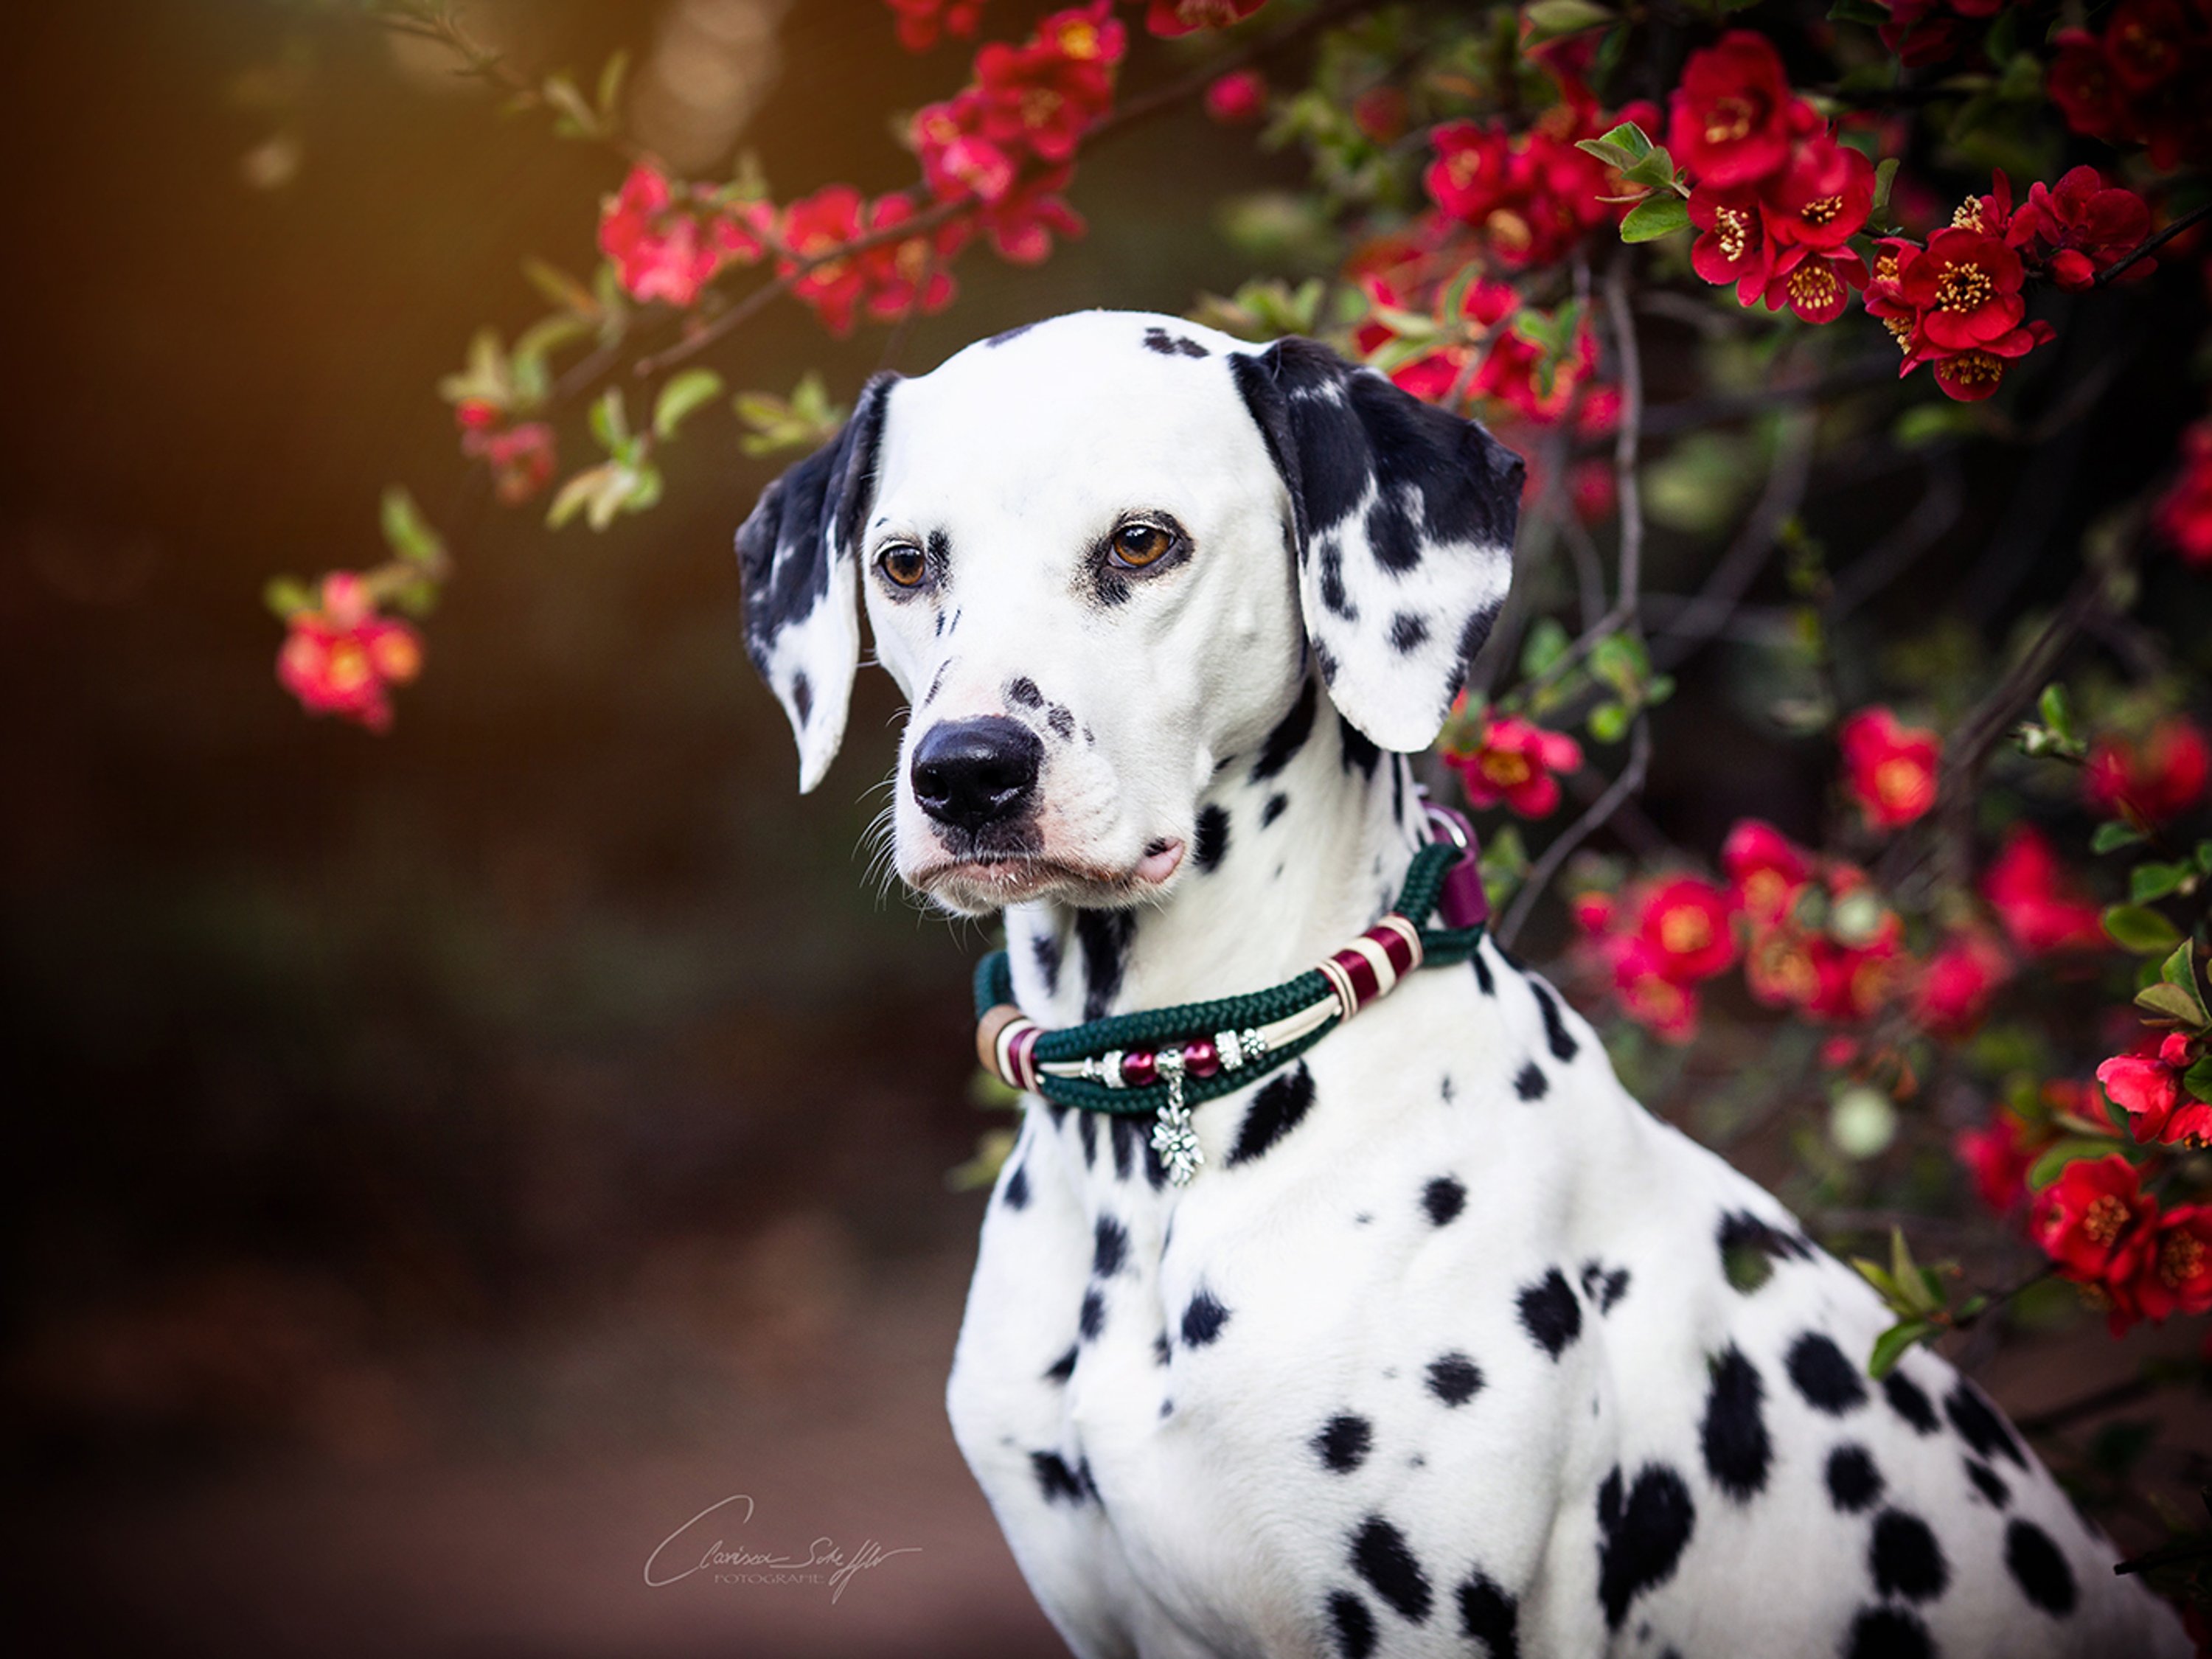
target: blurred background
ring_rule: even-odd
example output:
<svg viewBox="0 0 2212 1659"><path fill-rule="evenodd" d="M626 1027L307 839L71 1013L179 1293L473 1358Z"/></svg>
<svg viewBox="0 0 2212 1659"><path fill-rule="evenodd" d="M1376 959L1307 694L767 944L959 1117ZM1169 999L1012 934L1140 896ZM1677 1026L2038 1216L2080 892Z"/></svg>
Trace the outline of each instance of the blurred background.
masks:
<svg viewBox="0 0 2212 1659"><path fill-rule="evenodd" d="M379 491L399 479L439 512L464 481L451 416L433 389L483 321L513 329L541 310L518 273L526 255L590 268L595 202L621 175L605 150L549 143L422 50L331 12L262 0L24 8L0 70L15 167L0 525L0 1085L10 1143L0 1164L0 1604L42 1653L1022 1655L1059 1652L952 1447L939 1404L982 1199L948 1181L994 1120L971 1099L966 974L986 937L933 920L869 879L863 837L896 742L891 687L864 676L845 751L823 789L801 801L784 720L742 659L731 533L771 471L722 436L672 452L667 506L603 534L545 532L534 512L488 515L429 632L430 668L386 738L301 714L270 673L281 631L258 600L266 577L373 560ZM472 0L470 25L526 75L632 47L637 135L677 167L714 171L741 141L788 194L840 179L878 191L913 176L884 119L953 88L966 51L900 52L882 0ZM896 343L909 371L1012 323L1091 304L1179 311L1253 269L1215 225L1220 199L1304 176L1188 108L1133 128L1085 161L1073 198L1094 229L1035 270L969 257L960 304ZM1707 721L1705 743L1668 746L1646 811L1695 845L1742 811L1801 822L1818 810L1822 763L1794 764L1723 717L1725 676L1690 674L1675 719ZM817 1536L902 1550L846 1591L641 1582L653 1547L701 1509L738 1492L756 1500L747 1540L803 1553ZM843 399L885 354L882 329L833 343L788 301L721 367L733 384L785 389L813 366ZM1996 1357L1984 1379L2017 1411L2130 1370L2140 1343L2040 1368L2033 1349ZM987 33L1011 36L1045 8L995 0ZM1163 48L1138 35L1125 84L1141 88ZM1787 1160L1753 1139L1731 1151L1770 1180ZM2014 588L2063 585L2029 560Z"/></svg>

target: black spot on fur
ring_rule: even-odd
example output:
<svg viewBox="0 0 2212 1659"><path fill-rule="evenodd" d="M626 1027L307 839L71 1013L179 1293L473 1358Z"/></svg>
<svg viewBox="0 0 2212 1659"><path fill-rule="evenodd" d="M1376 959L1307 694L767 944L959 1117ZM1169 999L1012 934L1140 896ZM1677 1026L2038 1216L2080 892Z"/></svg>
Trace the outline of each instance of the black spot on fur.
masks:
<svg viewBox="0 0 2212 1659"><path fill-rule="evenodd" d="M1737 1503L1745 1503L1765 1489L1771 1458L1771 1444L1763 1417L1764 1383L1755 1366L1733 1344L1710 1364L1711 1381L1700 1442L1706 1469L1717 1486Z"/></svg>
<svg viewBox="0 0 2212 1659"><path fill-rule="evenodd" d="M1408 611L1397 613L1393 618L1389 636L1391 647L1401 654L1410 654L1427 641L1429 631L1425 619L1419 614Z"/></svg>
<svg viewBox="0 0 2212 1659"><path fill-rule="evenodd" d="M1840 1416L1864 1404L1867 1397L1864 1382L1857 1370L1826 1334L1807 1331L1792 1345L1785 1362L1792 1383L1810 1405L1829 1414Z"/></svg>
<svg viewBox="0 0 2212 1659"><path fill-rule="evenodd" d="M1170 1364L1172 1350L1167 1333L1164 1330L1156 1334L1153 1344L1153 1355L1156 1364L1164 1366Z"/></svg>
<svg viewBox="0 0 2212 1659"><path fill-rule="evenodd" d="M1972 1459L1963 1460L1968 1478L1979 1492L1996 1508L2003 1509L2009 1502L2009 1489L2002 1480L1987 1465Z"/></svg>
<svg viewBox="0 0 2212 1659"><path fill-rule="evenodd" d="M1673 1574L1694 1528L1695 1509L1686 1484L1674 1468L1653 1463L1641 1469L1624 1501L1622 1476L1618 1466L1610 1472L1598 1494L1600 1539L1600 1595L1609 1628L1618 1631L1634 1597L1641 1592L1664 1583Z"/></svg>
<svg viewBox="0 0 2212 1659"><path fill-rule="evenodd" d="M1376 1646L1376 1632L1373 1616L1362 1598L1350 1591L1336 1590L1329 1595L1328 1610L1340 1659L1370 1659Z"/></svg>
<svg viewBox="0 0 2212 1659"><path fill-rule="evenodd" d="M1025 676L1017 678L1009 683L1005 694L1008 702L1022 707L1034 708L1041 707L1043 702L1042 695L1034 681Z"/></svg>
<svg viewBox="0 0 2212 1659"><path fill-rule="evenodd" d="M1071 1378L1078 1363L1079 1348L1076 1345L1072 1346L1043 1373L1044 1379L1057 1383L1065 1383Z"/></svg>
<svg viewBox="0 0 2212 1659"><path fill-rule="evenodd" d="M1542 1098L1548 1091L1548 1079L1540 1066L1532 1060L1525 1064L1516 1075L1514 1085L1516 1094L1522 1102L1533 1102Z"/></svg>
<svg viewBox="0 0 2212 1659"><path fill-rule="evenodd" d="M1218 1339L1231 1316L1230 1310L1207 1291L1200 1290L1194 1295L1187 1305L1182 1321L1182 1337L1185 1347L1197 1347L1209 1345Z"/></svg>
<svg viewBox="0 0 2212 1659"><path fill-rule="evenodd" d="M1085 1340L1095 1340L1103 1330L1105 1310L1103 1297L1100 1290L1095 1285L1086 1289L1080 1305L1079 1316L1079 1332Z"/></svg>
<svg viewBox="0 0 2212 1659"><path fill-rule="evenodd" d="M1103 1018L1121 988L1127 956L1138 922L1134 911L1086 908L1077 912L1074 927L1085 975L1085 1019L1088 1021Z"/></svg>
<svg viewBox="0 0 2212 1659"><path fill-rule="evenodd" d="M1062 944L1056 933L1041 932L1031 936L1031 954L1047 996L1056 994L1062 960Z"/></svg>
<svg viewBox="0 0 2212 1659"><path fill-rule="evenodd" d="M1920 1518L1893 1509L1878 1515L1874 1526L1868 1561L1879 1593L1918 1602L1940 1597L1948 1583L1948 1567L1934 1534Z"/></svg>
<svg viewBox="0 0 2212 1659"><path fill-rule="evenodd" d="M1053 1452L1037 1451L1030 1454L1032 1468L1043 1499L1048 1504L1062 1501L1079 1507L1084 1500L1085 1488L1074 1472L1060 1455Z"/></svg>
<svg viewBox="0 0 2212 1659"><path fill-rule="evenodd" d="M1004 1204L1010 1208L1018 1211L1027 1206L1030 1195L1025 1162L1016 1164L1007 1179L1001 1195Z"/></svg>
<svg viewBox="0 0 2212 1659"><path fill-rule="evenodd" d="M1095 1162L1097 1146L1097 1121L1096 1115L1089 1112L1079 1112L1078 1116L1078 1127L1079 1137L1086 1168L1091 1167Z"/></svg>
<svg viewBox="0 0 2212 1659"><path fill-rule="evenodd" d="M1075 730L1075 723L1071 712L1063 706L1055 705L1047 713L1047 724L1061 741L1072 741Z"/></svg>
<svg viewBox="0 0 2212 1659"><path fill-rule="evenodd" d="M1186 337L1171 335L1158 325L1148 329L1142 342L1146 349L1163 355L1201 359L1211 356L1206 347Z"/></svg>
<svg viewBox="0 0 2212 1659"><path fill-rule="evenodd" d="M1855 1443L1847 1443L1838 1445L1831 1453L1826 1468L1826 1481L1832 1502L1839 1511L1849 1514L1861 1513L1879 1499L1887 1485L1866 1449Z"/></svg>
<svg viewBox="0 0 2212 1659"><path fill-rule="evenodd" d="M1240 1126L1237 1140L1226 1160L1232 1166L1255 1159L1270 1150L1300 1123L1315 1101L1315 1081L1303 1060L1268 1080L1255 1093Z"/></svg>
<svg viewBox="0 0 2212 1659"><path fill-rule="evenodd" d="M1550 1050L1562 1062L1573 1060L1579 1049L1577 1042L1565 1027L1557 1000L1549 988L1531 975L1528 983L1540 1012Z"/></svg>
<svg viewBox="0 0 2212 1659"><path fill-rule="evenodd" d="M939 694L945 680L952 665L952 659L949 658L940 662L923 700L923 706L927 707ZM944 615L939 613L939 624L941 628Z"/></svg>
<svg viewBox="0 0 2212 1659"><path fill-rule="evenodd" d="M1381 751L1375 744L1340 714L1339 719L1341 745L1341 767L1347 773L1356 768L1365 779L1371 781L1381 757Z"/></svg>
<svg viewBox="0 0 2212 1659"><path fill-rule="evenodd" d="M1534 1341L1555 1360L1578 1337L1581 1328L1581 1308L1571 1287L1562 1272L1554 1267L1540 1280L1522 1289L1517 1297L1521 1322Z"/></svg>
<svg viewBox="0 0 2212 1659"><path fill-rule="evenodd" d="M809 720L813 701L810 681L803 672L794 672L791 688L791 699L799 724L804 726Z"/></svg>
<svg viewBox="0 0 2212 1659"><path fill-rule="evenodd" d="M1370 1516L1352 1536L1349 1559L1354 1569L1385 1602L1414 1624L1424 1622L1430 1613L1433 1596L1429 1581L1400 1529L1379 1516Z"/></svg>
<svg viewBox="0 0 2212 1659"><path fill-rule="evenodd" d="M1776 1259L1809 1260L1812 1249L1805 1241L1770 1224L1747 1211L1724 1212L1718 1225L1717 1238L1723 1274L1733 1287L1747 1296L1762 1287L1771 1276Z"/></svg>
<svg viewBox="0 0 2212 1659"><path fill-rule="evenodd" d="M1311 1445L1326 1468L1341 1474L1354 1471L1365 1461L1372 1446L1372 1427L1366 1419L1352 1414L1340 1414L1331 1419L1315 1437Z"/></svg>
<svg viewBox="0 0 2212 1659"><path fill-rule="evenodd" d="M987 347L994 348L1001 346L1018 337L1036 326L1036 323L1032 322L1014 326L988 337L985 343Z"/></svg>
<svg viewBox="0 0 2212 1659"><path fill-rule="evenodd" d="M1441 1356L1429 1364L1425 1379L1430 1392L1448 1406L1455 1407L1466 1404L1484 1385L1483 1373L1474 1361L1463 1352L1454 1352Z"/></svg>
<svg viewBox="0 0 2212 1659"><path fill-rule="evenodd" d="M1267 735L1249 776L1255 784L1279 775L1304 746L1311 735L1317 704L1317 690L1310 678L1302 685L1297 699L1280 722Z"/></svg>
<svg viewBox="0 0 2212 1659"><path fill-rule="evenodd" d="M1961 1379L1944 1401L1945 1410L1954 1427L1984 1460L2001 1454L2024 1471L2028 1468L2026 1457L2000 1415L1971 1384Z"/></svg>
<svg viewBox="0 0 2212 1659"><path fill-rule="evenodd" d="M1419 567L1422 560L1421 542L1418 528L1401 496L1389 493L1379 495L1365 514L1364 525L1370 551L1376 562L1385 569L1400 575Z"/></svg>
<svg viewBox="0 0 2212 1659"><path fill-rule="evenodd" d="M2026 1519L2014 1519L2007 1528L2006 1565L2028 1601L2054 1616L2066 1616L2076 1606L2077 1589L2071 1568L2051 1539L2039 1528Z"/></svg>
<svg viewBox="0 0 2212 1659"><path fill-rule="evenodd" d="M1455 1177L1445 1176L1434 1178L1425 1188L1422 1199L1423 1207L1432 1224L1441 1227L1454 1220L1464 1208L1467 1194L1466 1187Z"/></svg>
<svg viewBox="0 0 2212 1659"><path fill-rule="evenodd" d="M1624 1267L1607 1271L1600 1260L1593 1259L1583 1264L1579 1277L1584 1297L1596 1304L1600 1314L1607 1313L1626 1292L1631 1282L1631 1273Z"/></svg>
<svg viewBox="0 0 2212 1659"><path fill-rule="evenodd" d="M1914 1613L1901 1608L1878 1607L1862 1610L1850 1630L1846 1659L1936 1659L1936 1651L1926 1626Z"/></svg>
<svg viewBox="0 0 2212 1659"><path fill-rule="evenodd" d="M1145 1133L1143 1124L1127 1115L1117 1114L1109 1120L1110 1139L1116 1178L1125 1180L1130 1177Z"/></svg>
<svg viewBox="0 0 2212 1659"><path fill-rule="evenodd" d="M1110 1278L1119 1272L1127 1257L1128 1241L1127 1229L1112 1216L1100 1215L1094 1224L1094 1249L1091 1273L1099 1279Z"/></svg>
<svg viewBox="0 0 2212 1659"><path fill-rule="evenodd" d="M1310 642L1313 659L1324 685L1333 686L1338 672L1338 665L1333 654L1322 641L1316 640Z"/></svg>
<svg viewBox="0 0 2212 1659"><path fill-rule="evenodd" d="M1194 859L1199 871L1209 872L1218 866L1228 848L1230 822L1227 811L1218 805L1209 805L1201 810L1197 819Z"/></svg>
<svg viewBox="0 0 2212 1659"><path fill-rule="evenodd" d="M1495 979L1481 950L1479 946L1469 957L1479 989L1483 995L1494 997L1496 994Z"/></svg>
<svg viewBox="0 0 2212 1659"><path fill-rule="evenodd" d="M1264 829L1271 825L1288 806L1288 797L1279 793L1270 796L1263 805L1260 818L1261 828Z"/></svg>
<svg viewBox="0 0 2212 1659"><path fill-rule="evenodd" d="M1323 605L1332 614L1348 623L1358 621L1359 612L1350 600L1343 579L1343 548L1340 535L1326 534L1317 538L1314 544L1320 574L1319 593ZM1324 678L1333 680L1333 675L1325 670Z"/></svg>
<svg viewBox="0 0 2212 1659"><path fill-rule="evenodd" d="M1486 1659L1518 1659L1516 1599L1477 1568L1456 1590L1464 1634L1483 1645Z"/></svg>
<svg viewBox="0 0 2212 1659"><path fill-rule="evenodd" d="M1917 1433L1923 1436L1937 1432L1940 1425L1936 1411L1926 1393L1901 1370L1893 1370L1882 1380L1882 1390L1888 1405Z"/></svg>

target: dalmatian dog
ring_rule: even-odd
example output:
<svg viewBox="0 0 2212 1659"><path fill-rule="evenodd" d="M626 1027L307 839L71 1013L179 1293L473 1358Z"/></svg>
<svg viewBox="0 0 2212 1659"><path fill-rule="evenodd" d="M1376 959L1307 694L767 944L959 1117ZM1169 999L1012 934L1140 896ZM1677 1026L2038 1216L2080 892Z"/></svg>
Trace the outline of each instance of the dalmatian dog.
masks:
<svg viewBox="0 0 2212 1659"><path fill-rule="evenodd" d="M1166 1180L1141 1123L1030 1099L991 1200L947 1395L954 1432L1043 1609L1085 1658L1389 1655L1756 1659L2179 1655L2189 1648L2172 1612L2137 1586L1984 1395L1925 1350L1875 1383L1863 1364L1889 1316L1771 1197L1628 1097L1590 1029L1540 977L1488 942L1466 964L1422 969L1297 1060L1193 1111L1205 1162L1187 1186ZM1097 312L1062 317L972 345L922 377L872 380L839 437L772 484L738 534L750 655L789 714L810 790L839 748L866 611L878 656L908 699L892 818L898 874L951 913L1003 912L1018 1005L1048 1026L1257 990L1291 979L1377 921L1429 831L1407 756L1430 744L1507 590L1522 465L1486 433L1297 338L1261 349L1167 316Z"/></svg>

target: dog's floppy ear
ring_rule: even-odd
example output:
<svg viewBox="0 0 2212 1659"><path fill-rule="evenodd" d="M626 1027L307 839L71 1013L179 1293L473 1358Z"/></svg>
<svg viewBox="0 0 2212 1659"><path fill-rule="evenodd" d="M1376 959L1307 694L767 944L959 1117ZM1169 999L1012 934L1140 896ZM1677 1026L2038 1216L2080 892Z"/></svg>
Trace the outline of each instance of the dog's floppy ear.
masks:
<svg viewBox="0 0 2212 1659"><path fill-rule="evenodd" d="M858 663L860 635L856 551L872 501L889 392L899 376L877 375L865 386L852 416L835 440L771 483L735 536L745 603L744 629L747 654L786 709L799 750L801 793L817 786L841 744Z"/></svg>
<svg viewBox="0 0 2212 1659"><path fill-rule="evenodd" d="M1352 366L1318 343L1294 337L1231 360L1239 390L1260 428L1291 496L1304 625L1334 704L1349 722L1383 749L1419 750L1432 742L1509 589L1524 464L1480 425L1419 401L1374 371Z"/></svg>

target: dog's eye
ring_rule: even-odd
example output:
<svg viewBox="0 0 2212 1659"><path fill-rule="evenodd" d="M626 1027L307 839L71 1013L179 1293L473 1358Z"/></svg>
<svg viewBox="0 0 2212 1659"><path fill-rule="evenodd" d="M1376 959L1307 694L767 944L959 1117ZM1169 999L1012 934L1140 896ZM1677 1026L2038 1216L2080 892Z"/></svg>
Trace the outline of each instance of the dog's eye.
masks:
<svg viewBox="0 0 2212 1659"><path fill-rule="evenodd" d="M1140 568L1157 562L1172 548L1174 539L1169 532L1156 525L1137 521L1124 526L1115 532L1110 543L1112 562L1121 568Z"/></svg>
<svg viewBox="0 0 2212 1659"><path fill-rule="evenodd" d="M927 559L921 550L910 544L895 544L884 549L878 556L878 564L888 579L896 586L910 588L921 584L927 574Z"/></svg>

